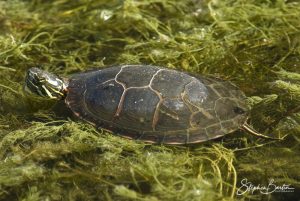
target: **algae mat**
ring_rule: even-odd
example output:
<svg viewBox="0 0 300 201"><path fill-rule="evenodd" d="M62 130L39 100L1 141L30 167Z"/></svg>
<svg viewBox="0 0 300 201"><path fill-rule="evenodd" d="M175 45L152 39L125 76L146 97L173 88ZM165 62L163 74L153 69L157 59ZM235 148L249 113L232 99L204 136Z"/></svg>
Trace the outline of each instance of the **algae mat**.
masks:
<svg viewBox="0 0 300 201"><path fill-rule="evenodd" d="M176 200L300 200L300 107L300 3L296 0L154 0L80 0L76 1L66 0L47 1L39 0L24 1L18 0L1 0L0 8L0 200ZM94 67L100 68L107 65L128 64L153 64L205 75L212 75L235 82L246 94L251 111L250 124L265 135L286 136L282 141L259 139L241 131L235 132L220 139L192 146L169 146L151 145L124 139L94 128L73 118L61 105L30 97L23 93L24 76L27 69L34 66L65 76Z"/></svg>

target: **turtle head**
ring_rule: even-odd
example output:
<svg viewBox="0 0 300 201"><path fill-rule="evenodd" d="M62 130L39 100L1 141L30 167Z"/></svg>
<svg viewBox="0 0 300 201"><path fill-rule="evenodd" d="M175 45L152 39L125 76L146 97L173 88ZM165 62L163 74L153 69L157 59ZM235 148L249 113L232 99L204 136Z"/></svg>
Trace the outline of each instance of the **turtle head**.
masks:
<svg viewBox="0 0 300 201"><path fill-rule="evenodd" d="M42 97L59 100L64 98L66 95L66 84L63 79L62 79L55 75L45 71L38 68L33 67L28 70L25 80L25 85L24 87L25 91Z"/></svg>

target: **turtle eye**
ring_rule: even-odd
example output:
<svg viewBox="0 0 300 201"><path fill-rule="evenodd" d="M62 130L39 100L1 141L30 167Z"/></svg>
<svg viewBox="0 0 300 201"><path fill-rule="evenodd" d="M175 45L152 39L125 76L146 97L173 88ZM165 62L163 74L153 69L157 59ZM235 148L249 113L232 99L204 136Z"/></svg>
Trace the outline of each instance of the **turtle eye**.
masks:
<svg viewBox="0 0 300 201"><path fill-rule="evenodd" d="M233 109L233 111L237 114L244 114L246 111L243 109L237 106L236 105Z"/></svg>

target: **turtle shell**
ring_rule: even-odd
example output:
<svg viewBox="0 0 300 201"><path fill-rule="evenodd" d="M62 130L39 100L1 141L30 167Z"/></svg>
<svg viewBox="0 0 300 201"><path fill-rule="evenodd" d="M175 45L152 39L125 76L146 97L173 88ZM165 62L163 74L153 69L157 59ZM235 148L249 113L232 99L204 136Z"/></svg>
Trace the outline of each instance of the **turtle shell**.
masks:
<svg viewBox="0 0 300 201"><path fill-rule="evenodd" d="M240 128L247 118L247 109L244 101L246 96L235 86L231 82L204 77L195 77L178 71L155 66L135 65L123 65L77 74L69 79L68 92L65 102L76 115L98 127L104 128L122 136L152 143L179 144L183 144L196 143L220 137L224 135Z"/></svg>

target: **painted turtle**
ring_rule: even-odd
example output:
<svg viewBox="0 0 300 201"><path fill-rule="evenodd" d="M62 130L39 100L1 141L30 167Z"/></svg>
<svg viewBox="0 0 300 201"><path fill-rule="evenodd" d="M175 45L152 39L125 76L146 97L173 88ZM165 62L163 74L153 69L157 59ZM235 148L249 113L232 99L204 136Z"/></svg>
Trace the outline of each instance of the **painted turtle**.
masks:
<svg viewBox="0 0 300 201"><path fill-rule="evenodd" d="M245 123L248 116L244 93L230 82L217 79L200 76L195 77L185 73L161 67L142 65L123 65L75 74L68 79L64 79L37 68L28 69L26 80L25 89L43 97L59 100L63 99L75 115L97 127L103 128L125 137L152 143L179 144L187 144L205 141L223 136L240 128L253 132Z"/></svg>

